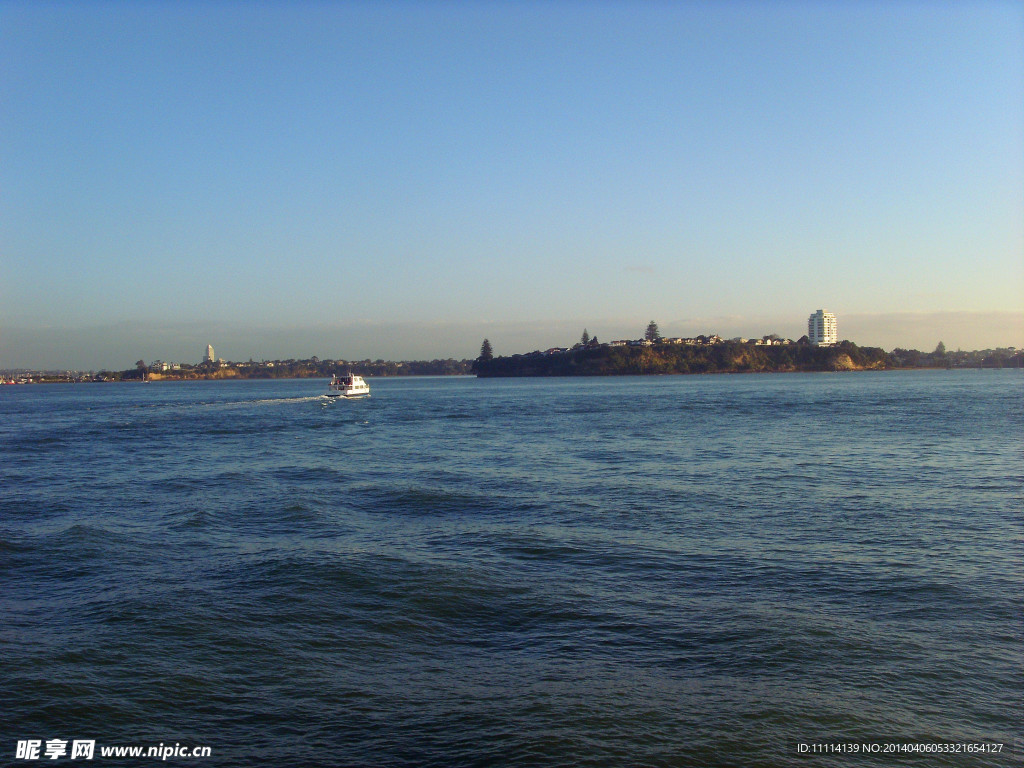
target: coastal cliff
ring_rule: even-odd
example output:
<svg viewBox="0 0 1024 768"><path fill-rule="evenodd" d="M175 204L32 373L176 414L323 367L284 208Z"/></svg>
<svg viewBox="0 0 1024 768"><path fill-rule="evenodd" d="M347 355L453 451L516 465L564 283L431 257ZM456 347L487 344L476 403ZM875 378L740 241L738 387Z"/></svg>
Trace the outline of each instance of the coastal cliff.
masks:
<svg viewBox="0 0 1024 768"><path fill-rule="evenodd" d="M806 344L759 346L747 343L731 342L702 346L659 344L637 347L592 346L551 353L538 352L476 361L473 369L478 377L635 375L672 374L881 370L886 368L887 353L880 348L860 347L847 341L832 347L818 347Z"/></svg>

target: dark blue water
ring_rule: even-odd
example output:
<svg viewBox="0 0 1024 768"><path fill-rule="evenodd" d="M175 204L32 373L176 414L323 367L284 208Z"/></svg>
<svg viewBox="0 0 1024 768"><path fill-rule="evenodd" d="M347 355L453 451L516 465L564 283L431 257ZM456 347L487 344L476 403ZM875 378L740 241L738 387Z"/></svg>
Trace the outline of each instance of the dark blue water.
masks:
<svg viewBox="0 0 1024 768"><path fill-rule="evenodd" d="M183 763L210 766L574 766L1021 765L1024 676L1023 376L1016 370L538 380L374 379L370 399L337 402L318 397L327 382L309 380L0 387L0 763L14 763L18 739L94 739L98 745L208 744L212 757ZM999 753L800 755L800 743L1003 743Z"/></svg>

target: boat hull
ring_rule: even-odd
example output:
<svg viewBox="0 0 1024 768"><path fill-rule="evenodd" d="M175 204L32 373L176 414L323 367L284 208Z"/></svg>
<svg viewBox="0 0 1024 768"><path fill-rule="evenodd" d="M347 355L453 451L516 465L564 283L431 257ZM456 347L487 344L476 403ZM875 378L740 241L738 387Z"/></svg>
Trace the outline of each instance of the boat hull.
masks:
<svg viewBox="0 0 1024 768"><path fill-rule="evenodd" d="M330 391L326 393L326 397L337 398L355 398L369 396L369 390L365 390L363 391L342 392L340 391Z"/></svg>

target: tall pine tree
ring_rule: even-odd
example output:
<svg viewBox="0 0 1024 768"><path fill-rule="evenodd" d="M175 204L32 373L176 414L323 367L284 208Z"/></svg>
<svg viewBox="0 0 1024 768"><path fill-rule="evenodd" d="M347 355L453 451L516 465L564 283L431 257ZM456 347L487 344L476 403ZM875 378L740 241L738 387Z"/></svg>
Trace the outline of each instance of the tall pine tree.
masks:
<svg viewBox="0 0 1024 768"><path fill-rule="evenodd" d="M478 360L485 362L491 361L493 358L493 350L491 344L488 339L485 338L481 346L480 354Z"/></svg>

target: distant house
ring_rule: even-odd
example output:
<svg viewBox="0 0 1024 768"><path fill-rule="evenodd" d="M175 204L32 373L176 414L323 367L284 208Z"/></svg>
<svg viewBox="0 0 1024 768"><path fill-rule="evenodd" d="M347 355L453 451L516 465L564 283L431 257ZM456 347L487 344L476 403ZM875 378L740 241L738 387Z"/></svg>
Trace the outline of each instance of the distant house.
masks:
<svg viewBox="0 0 1024 768"><path fill-rule="evenodd" d="M627 346L630 342L626 340L618 340L614 341L608 342L608 346L613 347L622 347Z"/></svg>

